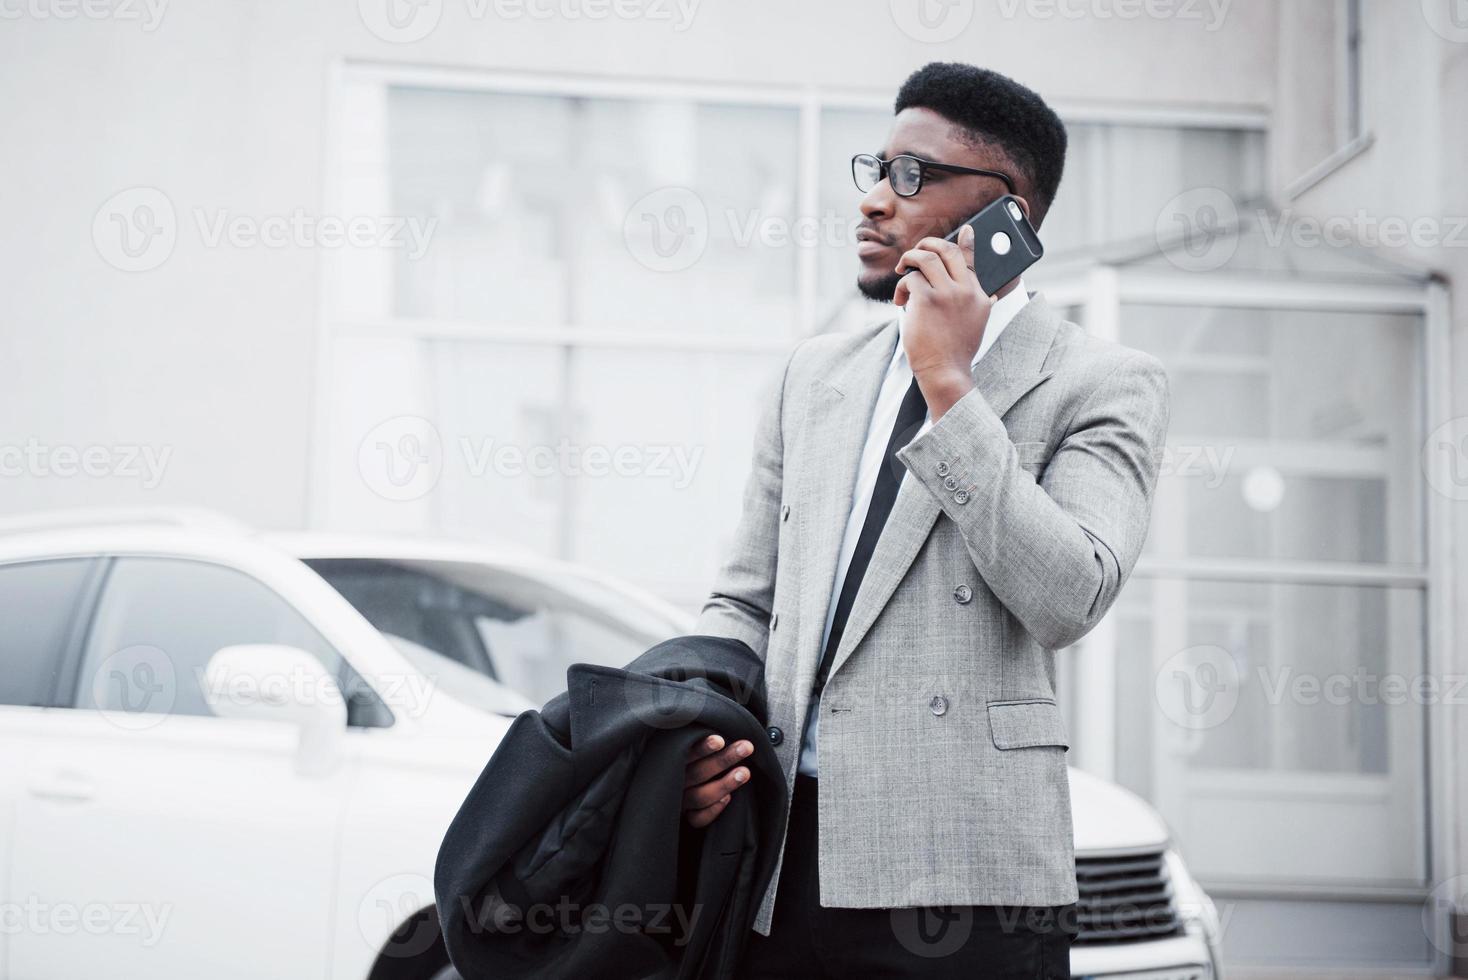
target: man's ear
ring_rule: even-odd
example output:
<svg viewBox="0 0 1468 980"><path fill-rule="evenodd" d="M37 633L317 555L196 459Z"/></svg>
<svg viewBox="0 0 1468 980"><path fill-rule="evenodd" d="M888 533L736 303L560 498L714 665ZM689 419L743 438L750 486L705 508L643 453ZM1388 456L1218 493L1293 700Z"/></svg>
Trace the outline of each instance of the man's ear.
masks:
<svg viewBox="0 0 1468 980"><path fill-rule="evenodd" d="M1026 198L1018 195L1013 195L1016 199L1025 215L1026 219L1031 221L1032 226L1035 223L1032 216L1031 208Z"/></svg>

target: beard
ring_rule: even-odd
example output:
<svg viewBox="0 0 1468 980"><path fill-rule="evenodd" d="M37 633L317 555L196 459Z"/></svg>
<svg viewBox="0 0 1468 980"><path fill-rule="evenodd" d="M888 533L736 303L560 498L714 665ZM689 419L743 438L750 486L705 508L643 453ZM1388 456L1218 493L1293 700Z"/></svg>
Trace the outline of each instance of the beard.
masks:
<svg viewBox="0 0 1468 980"><path fill-rule="evenodd" d="M865 298L880 302L891 303L902 275L892 272L878 278L870 280L857 276L857 287L859 291Z"/></svg>

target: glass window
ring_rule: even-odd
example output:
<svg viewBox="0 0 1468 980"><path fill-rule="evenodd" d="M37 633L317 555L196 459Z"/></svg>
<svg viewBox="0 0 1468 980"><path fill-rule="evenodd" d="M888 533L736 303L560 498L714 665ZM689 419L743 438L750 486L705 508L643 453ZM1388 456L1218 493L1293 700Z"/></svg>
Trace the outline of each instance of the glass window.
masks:
<svg viewBox="0 0 1468 980"><path fill-rule="evenodd" d="M1119 661L1119 685L1134 690L1153 687L1153 675L1175 652L1198 649L1200 658L1212 651L1226 651L1229 660L1204 671L1192 662L1176 666L1180 673L1157 680L1165 688L1172 678L1192 685L1191 690L1174 692L1183 711L1197 711L1201 723L1195 730L1172 724L1163 727L1183 742L1190 765L1209 768L1385 774L1393 749L1388 718L1394 708L1393 677L1423 679L1421 654L1425 615L1422 591L1412 588L1145 578L1131 583L1117 609L1120 648L1166 654L1160 657L1128 656ZM1145 778L1140 764L1150 757L1150 727L1157 712L1132 712L1118 718L1118 770L1138 764L1136 783ZM1217 717L1202 717L1213 706L1199 678L1206 675L1228 684L1213 691L1228 698ZM1409 760L1420 743L1414 721L1404 729L1410 736ZM1315 679L1329 680L1316 696ZM1408 703L1401 710L1415 714L1420 706Z"/></svg>
<svg viewBox="0 0 1468 980"><path fill-rule="evenodd" d="M1425 673L1426 593L1414 587L1225 581L1167 576L1132 579L1114 609L1117 633L1116 779L1156 803L1204 873L1218 876L1278 874L1270 860L1287 861L1310 880L1415 879L1423 873L1421 795L1425 782L1424 706L1450 697L1449 682ZM1369 829L1380 846L1363 855L1359 837L1321 827Z"/></svg>
<svg viewBox="0 0 1468 980"><path fill-rule="evenodd" d="M1172 418L1146 553L1168 557L1255 558L1420 565L1425 541L1420 450L1423 364L1421 318L1410 315L1132 305L1121 311L1121 342L1156 353L1168 368L1172 391Z"/></svg>
<svg viewBox="0 0 1468 980"><path fill-rule="evenodd" d="M425 249L391 248L391 296L381 294L380 266L359 255L345 268L340 309L358 309L365 294L384 304L375 314L533 327L576 325L713 334L732 328L747 336L788 336L796 326L796 251L789 234L796 229L798 112L794 107L752 106L677 100L523 94L390 86L348 139L348 211L409 217L431 232Z"/></svg>
<svg viewBox="0 0 1468 980"><path fill-rule="evenodd" d="M273 591L241 571L209 563L176 559L120 558L111 569L86 646L74 706L113 712L142 712L212 717L202 680L210 658L223 647L245 644L279 644L300 648L320 659L348 699L349 723L365 728L391 724L390 712L360 676L300 613Z"/></svg>
<svg viewBox="0 0 1468 980"><path fill-rule="evenodd" d="M1178 195L1197 188L1218 188L1245 211L1245 204L1263 198L1265 182L1264 132L1242 129L1073 123L1068 124L1067 164L1055 202L1041 229L1047 256L1053 261L1093 251L1104 245L1140 241L1149 247L1156 241L1158 215L1169 211L1167 205Z"/></svg>
<svg viewBox="0 0 1468 980"><path fill-rule="evenodd" d="M51 704L67 642L78 618L85 613L80 607L85 583L95 563L92 559L69 559L0 565L0 685L0 705L47 706Z"/></svg>
<svg viewBox="0 0 1468 980"><path fill-rule="evenodd" d="M314 559L307 562L436 683L465 702L508 713L544 703L566 688L566 669L574 663L592 663L621 668L656 643L680 632L657 612L640 608L625 596L608 596L596 584L569 578L562 588L488 565L437 561L394 562L364 559ZM507 697L504 688L518 697Z"/></svg>

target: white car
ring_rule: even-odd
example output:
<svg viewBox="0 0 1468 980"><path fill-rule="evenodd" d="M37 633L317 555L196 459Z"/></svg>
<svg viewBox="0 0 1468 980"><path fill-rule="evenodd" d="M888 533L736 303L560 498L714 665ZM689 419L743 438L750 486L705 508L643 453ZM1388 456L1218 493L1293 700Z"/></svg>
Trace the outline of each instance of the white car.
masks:
<svg viewBox="0 0 1468 980"><path fill-rule="evenodd" d="M620 667L653 643L691 629L692 617L648 593L580 567L513 550L383 537L260 534L204 512L65 513L14 519L0 526L0 979L41 980L96 976L414 980L450 977L433 909L432 869L443 832L514 715L555 695L571 662L593 660ZM1082 934L1071 954L1075 976L1216 977L1218 925L1213 906L1189 876L1156 812L1123 789L1072 771Z"/></svg>

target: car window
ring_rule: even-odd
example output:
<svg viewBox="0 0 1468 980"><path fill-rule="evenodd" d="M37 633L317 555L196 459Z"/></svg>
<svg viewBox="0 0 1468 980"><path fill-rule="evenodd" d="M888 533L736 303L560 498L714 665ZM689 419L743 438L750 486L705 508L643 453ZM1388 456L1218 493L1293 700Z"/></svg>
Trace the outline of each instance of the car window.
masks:
<svg viewBox="0 0 1468 980"><path fill-rule="evenodd" d="M545 604L514 618L475 616L474 625L490 653L496 672L506 685L523 692L539 705L567 688L566 669L574 663L590 663L622 668L655 642L654 638L636 636L570 609Z"/></svg>
<svg viewBox="0 0 1468 980"><path fill-rule="evenodd" d="M526 710L540 707L512 688L480 672L409 640L389 634L385 634L404 657L424 676L431 679L436 688L445 691L464 703L490 713L513 717Z"/></svg>
<svg viewBox="0 0 1468 980"><path fill-rule="evenodd" d="M652 645L677 633L672 624L620 597L611 602L601 590L581 589L577 581L567 581L565 589L501 568L467 562L417 561L392 562L372 559L316 559L306 561L383 633L414 644L496 680L539 705L566 688L566 670L572 663L594 663L621 668Z"/></svg>
<svg viewBox="0 0 1468 980"><path fill-rule="evenodd" d="M84 587L96 563L91 559L62 559L0 565L0 704L45 706L50 704L68 640L78 617L84 613L80 607Z"/></svg>
<svg viewBox="0 0 1468 980"><path fill-rule="evenodd" d="M299 612L274 591L241 571L205 562L160 558L119 558L110 571L85 648L74 700L75 707L117 712L143 712L212 717L202 680L210 658L223 647L244 644L283 644L301 649L319 658L348 698L349 723L359 727L377 727L391 723L391 713L351 666Z"/></svg>

